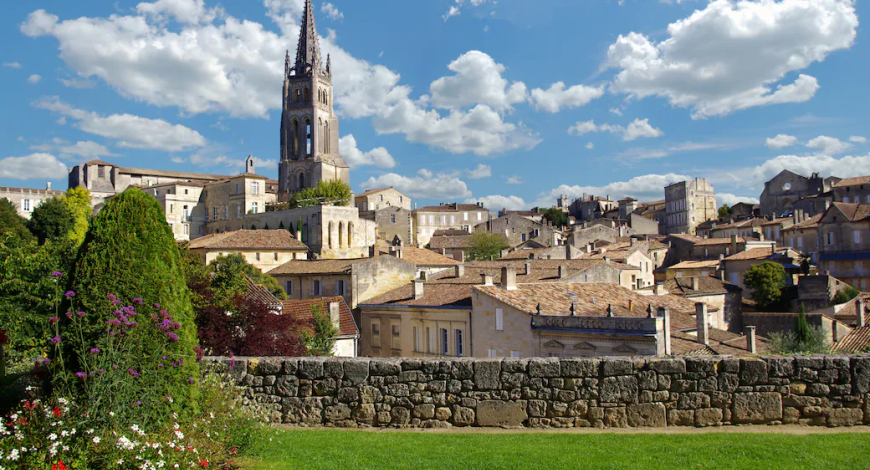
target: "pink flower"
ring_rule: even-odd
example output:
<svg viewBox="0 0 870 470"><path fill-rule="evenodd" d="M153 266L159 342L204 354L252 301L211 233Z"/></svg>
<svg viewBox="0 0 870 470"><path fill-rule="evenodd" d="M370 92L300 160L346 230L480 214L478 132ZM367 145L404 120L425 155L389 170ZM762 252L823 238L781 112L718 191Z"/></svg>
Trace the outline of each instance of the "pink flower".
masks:
<svg viewBox="0 0 870 470"><path fill-rule="evenodd" d="M66 299L67 298L71 298L75 297L75 292L71 291L67 291L65 294Z"/></svg>

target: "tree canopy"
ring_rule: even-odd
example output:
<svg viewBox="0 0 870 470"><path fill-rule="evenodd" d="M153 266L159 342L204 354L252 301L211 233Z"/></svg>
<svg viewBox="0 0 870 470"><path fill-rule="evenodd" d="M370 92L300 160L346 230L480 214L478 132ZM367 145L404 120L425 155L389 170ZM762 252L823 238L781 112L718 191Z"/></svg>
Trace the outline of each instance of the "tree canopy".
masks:
<svg viewBox="0 0 870 470"><path fill-rule="evenodd" d="M302 341L308 349L308 354L314 356L332 356L337 336L339 332L337 326L332 322L328 312L324 312L319 305L311 305L311 311L313 319L312 331L304 330L302 333Z"/></svg>
<svg viewBox="0 0 870 470"><path fill-rule="evenodd" d="M752 297L762 308L769 309L777 309L781 307L782 297L782 288L786 286L787 274L782 265L772 262L767 262L753 266L744 273L744 284L752 290Z"/></svg>
<svg viewBox="0 0 870 470"><path fill-rule="evenodd" d="M510 246L504 236L487 232L479 232L471 235L471 247L468 252L466 258L470 260L488 260L500 258L502 250L506 249Z"/></svg>
<svg viewBox="0 0 870 470"><path fill-rule="evenodd" d="M64 200L74 219L74 224L72 229L69 233L69 238L77 245L81 244L84 240L88 228L88 224L92 213L92 200L90 192L87 188L80 186L68 189L66 196Z"/></svg>
<svg viewBox="0 0 870 470"><path fill-rule="evenodd" d="M720 218L726 218L730 216L731 215L731 211L730 207L726 204L724 204L718 209L718 214Z"/></svg>
<svg viewBox="0 0 870 470"><path fill-rule="evenodd" d="M324 205L346 206L350 204L353 193L349 185L340 180L333 180L326 182L320 180L314 188L306 188L294 194L291 198L289 204L290 208Z"/></svg>
<svg viewBox="0 0 870 470"><path fill-rule="evenodd" d="M247 289L246 275L255 283L265 287L280 300L286 299L286 294L274 277L249 264L241 254L231 254L220 256L211 262L207 269L214 274L212 282L213 289L218 297L229 299Z"/></svg>
<svg viewBox="0 0 870 470"><path fill-rule="evenodd" d="M27 220L19 215L15 206L12 202L5 198L0 198L0 236L7 235L11 235L26 241L30 241L35 239L31 232L27 227Z"/></svg>
<svg viewBox="0 0 870 470"><path fill-rule="evenodd" d="M859 295L860 295L860 290L848 285L844 288L839 290L836 294L833 300L834 304L842 304L850 301Z"/></svg>
<svg viewBox="0 0 870 470"><path fill-rule="evenodd" d="M63 198L59 197L53 197L46 200L41 204L35 208L27 225L30 230L37 238L40 244L45 243L46 240L55 240L68 238L69 234L73 229L75 224L75 218Z"/></svg>
<svg viewBox="0 0 870 470"><path fill-rule="evenodd" d="M568 214L557 208L551 208L544 212L543 218L551 222L553 226L558 227L563 227L568 225Z"/></svg>

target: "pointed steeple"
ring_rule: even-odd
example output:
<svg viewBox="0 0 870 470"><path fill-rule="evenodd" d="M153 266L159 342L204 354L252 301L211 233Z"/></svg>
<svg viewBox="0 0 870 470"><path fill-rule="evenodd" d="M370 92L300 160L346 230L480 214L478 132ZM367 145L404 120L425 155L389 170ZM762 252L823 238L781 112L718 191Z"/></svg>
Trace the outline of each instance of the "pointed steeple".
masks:
<svg viewBox="0 0 870 470"><path fill-rule="evenodd" d="M290 66L290 61L289 50L286 51L285 60L285 77L289 76Z"/></svg>
<svg viewBox="0 0 870 470"><path fill-rule="evenodd" d="M295 67L296 75L300 75L304 74L309 70L317 73L320 69L320 57L319 38L317 34L314 16L314 11L311 0L306 0L301 24Z"/></svg>
<svg viewBox="0 0 870 470"><path fill-rule="evenodd" d="M330 54L327 55L326 70L326 74L330 76L331 76L331 59Z"/></svg>

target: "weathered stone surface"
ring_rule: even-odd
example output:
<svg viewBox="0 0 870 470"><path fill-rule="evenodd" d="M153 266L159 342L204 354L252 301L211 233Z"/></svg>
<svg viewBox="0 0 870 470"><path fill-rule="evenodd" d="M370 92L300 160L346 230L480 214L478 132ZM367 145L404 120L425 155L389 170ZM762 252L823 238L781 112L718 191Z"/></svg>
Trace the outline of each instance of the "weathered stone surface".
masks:
<svg viewBox="0 0 870 470"><path fill-rule="evenodd" d="M598 377L601 360L590 358L568 358L561 360L561 375L564 377L576 378L591 377Z"/></svg>
<svg viewBox="0 0 870 470"><path fill-rule="evenodd" d="M324 376L339 379L343 378L343 365L345 361L343 361L337 358L331 358L325 360L323 364L324 372Z"/></svg>
<svg viewBox="0 0 870 470"><path fill-rule="evenodd" d="M624 376L622 377L608 377L602 380L599 393L601 402L606 403L637 403L638 399L638 381L636 377L630 376Z"/></svg>
<svg viewBox="0 0 870 470"><path fill-rule="evenodd" d="M534 358L529 361L529 373L530 377L559 377L561 374L561 365L559 359L555 358Z"/></svg>
<svg viewBox="0 0 870 470"><path fill-rule="evenodd" d="M351 409L347 405L343 404L337 404L339 405L331 406L327 407L324 414L325 419L332 421L336 421L348 419L351 417Z"/></svg>
<svg viewBox="0 0 870 470"><path fill-rule="evenodd" d="M650 403L646 404L636 404L628 405L627 410L627 424L631 427L665 427L667 423L665 406L660 403Z"/></svg>
<svg viewBox="0 0 870 470"><path fill-rule="evenodd" d="M408 408L400 407L393 407L391 411L391 421L393 424L402 425L408 424L410 421L410 412Z"/></svg>
<svg viewBox="0 0 870 470"><path fill-rule="evenodd" d="M424 419L430 419L435 417L435 405L431 404L423 404L415 407L414 412L414 417Z"/></svg>
<svg viewBox="0 0 870 470"><path fill-rule="evenodd" d="M851 359L851 367L852 375L851 380L854 394L865 394L870 393L870 357L866 356L861 357L856 357Z"/></svg>
<svg viewBox="0 0 870 470"><path fill-rule="evenodd" d="M737 423L763 423L782 419L782 398L780 394L768 392L752 392L748 393L735 393L733 403L733 420Z"/></svg>
<svg viewBox="0 0 870 470"><path fill-rule="evenodd" d="M854 408L838 408L836 409L832 409L828 414L827 421L827 425L831 427L852 426L862 423L864 416L863 410Z"/></svg>
<svg viewBox="0 0 870 470"><path fill-rule="evenodd" d="M623 428L628 427L627 410L623 407L618 407L616 408L605 408L604 421L605 426L616 428Z"/></svg>
<svg viewBox="0 0 870 470"><path fill-rule="evenodd" d="M740 362L741 369L740 376L740 381L741 385L751 385L767 383L768 379L767 363L763 360L757 359L741 359Z"/></svg>
<svg viewBox="0 0 870 470"><path fill-rule="evenodd" d="M453 378L458 380L473 379L473 373L474 361L466 359L459 359L452 361L452 374Z"/></svg>
<svg viewBox="0 0 870 470"><path fill-rule="evenodd" d="M722 409L716 408L707 408L705 409L699 409L695 410L695 425L700 427L717 425L721 423L723 419L723 413Z"/></svg>
<svg viewBox="0 0 870 470"><path fill-rule="evenodd" d="M371 361L369 365L369 374L373 376L395 376L399 374L400 370L400 363L398 360L387 359L381 360Z"/></svg>
<svg viewBox="0 0 870 470"><path fill-rule="evenodd" d="M475 420L475 414L473 409L469 408L456 406L453 411L453 424L457 426L467 426L473 424Z"/></svg>
<svg viewBox="0 0 870 470"><path fill-rule="evenodd" d="M369 375L369 362L366 358L361 360L347 361L343 364L344 379L351 381L353 385L359 385L365 383Z"/></svg>
<svg viewBox="0 0 870 470"><path fill-rule="evenodd" d="M606 377L610 376L629 375L633 373L633 362L631 358L611 358L604 362L602 368L602 375Z"/></svg>
<svg viewBox="0 0 870 470"><path fill-rule="evenodd" d="M658 373L667 374L681 373L686 372L686 363L684 359L680 358L658 358L649 360L648 367Z"/></svg>
<svg viewBox="0 0 870 470"><path fill-rule="evenodd" d="M480 360L475 362L473 367L474 371L474 382L478 390L496 390L501 388L500 386L501 360L485 359L487 360Z"/></svg>
<svg viewBox="0 0 870 470"><path fill-rule="evenodd" d="M507 402L495 400L485 400L478 402L477 408L477 425L485 427L520 427L528 417L525 402Z"/></svg>
<svg viewBox="0 0 870 470"><path fill-rule="evenodd" d="M680 410L672 409L668 411L668 424L672 426L694 426L694 410Z"/></svg>
<svg viewBox="0 0 870 470"><path fill-rule="evenodd" d="M688 393L683 393L679 395L678 406L679 409L691 409L710 408L710 399L707 394L698 392L690 392Z"/></svg>

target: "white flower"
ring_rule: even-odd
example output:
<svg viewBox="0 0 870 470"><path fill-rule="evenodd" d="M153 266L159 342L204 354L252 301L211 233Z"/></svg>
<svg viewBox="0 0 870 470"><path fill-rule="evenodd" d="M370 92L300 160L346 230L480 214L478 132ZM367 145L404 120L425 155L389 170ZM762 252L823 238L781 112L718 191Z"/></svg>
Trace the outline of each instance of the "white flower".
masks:
<svg viewBox="0 0 870 470"><path fill-rule="evenodd" d="M116 463L120 466L121 465L123 465L124 461L123 459L121 459Z"/></svg>
<svg viewBox="0 0 870 470"><path fill-rule="evenodd" d="M57 435L54 433L53 433L48 436L48 438L49 440L54 441L57 439Z"/></svg>
<svg viewBox="0 0 870 470"><path fill-rule="evenodd" d="M95 436L92 440L94 444L99 444L101 440L99 436Z"/></svg>
<svg viewBox="0 0 870 470"><path fill-rule="evenodd" d="M113 417L115 416L115 413L110 411L109 414L112 418Z"/></svg>
<svg viewBox="0 0 870 470"><path fill-rule="evenodd" d="M65 430L64 429L61 433L61 437L68 437L69 435L69 433Z"/></svg>
<svg viewBox="0 0 870 470"><path fill-rule="evenodd" d="M92 429L90 429L86 431L86 434L91 435L89 434L93 434L94 430Z"/></svg>

